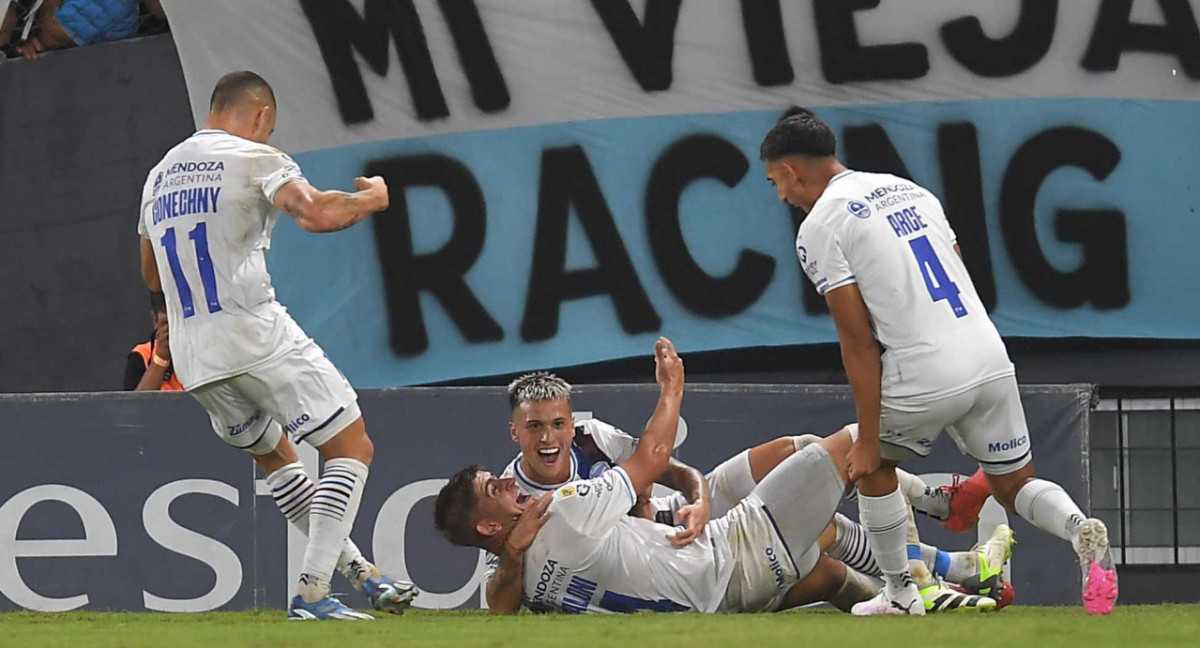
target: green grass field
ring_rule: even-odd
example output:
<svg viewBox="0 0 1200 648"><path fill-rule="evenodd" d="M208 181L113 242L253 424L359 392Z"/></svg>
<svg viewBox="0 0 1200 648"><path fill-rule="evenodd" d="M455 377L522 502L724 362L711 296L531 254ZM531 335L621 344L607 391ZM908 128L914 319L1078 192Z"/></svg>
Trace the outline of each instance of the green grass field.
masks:
<svg viewBox="0 0 1200 648"><path fill-rule="evenodd" d="M942 646L1071 646L1075 648L1099 648L1107 646L1200 646L1200 605L1120 606L1110 617L1088 618L1080 608L1013 607L993 615L963 614L918 619L902 617L859 619L831 611L802 611L771 615L697 615L643 614L627 616L541 616L493 617L481 612L411 612L401 617L382 618L373 623L287 622L280 611L186 615L116 613L0 613L0 646L86 648L94 647L223 648L305 646L411 646L434 647L486 646L532 648L547 646L641 648L663 646L751 648L770 646L841 646L852 636L856 645L890 645L902 636L915 648Z"/></svg>

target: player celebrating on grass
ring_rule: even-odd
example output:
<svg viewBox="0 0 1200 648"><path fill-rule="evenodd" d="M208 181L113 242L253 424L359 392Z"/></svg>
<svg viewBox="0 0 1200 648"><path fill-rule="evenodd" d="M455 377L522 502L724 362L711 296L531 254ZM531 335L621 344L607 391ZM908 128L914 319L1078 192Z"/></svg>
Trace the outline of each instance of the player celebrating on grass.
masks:
<svg viewBox="0 0 1200 648"><path fill-rule="evenodd" d="M1059 485L1034 477L1029 439L1012 364L999 334L988 317L961 260L955 236L938 201L927 189L893 175L857 172L844 167L835 156L836 140L832 130L811 112L801 109L777 123L762 141L760 156L781 200L807 212L795 242L801 267L828 303L837 330L846 371L854 394L861 434L849 457L850 477L858 483L860 516L887 584L879 597L855 610L863 614L924 613L919 594L910 577L905 548L906 501L898 488L895 467L903 459L925 456L943 429L949 429L968 453L979 461L997 501L1038 527L1073 544L1084 572L1083 602L1088 613L1110 613L1118 592L1105 523L1085 516Z"/></svg>
<svg viewBox="0 0 1200 648"><path fill-rule="evenodd" d="M632 456L638 440L597 418L575 422L571 409L571 384L549 372L536 372L519 377L509 385L510 435L522 450L500 475L500 479L514 479L521 493L538 498L570 482L595 477ZM806 435L782 437L738 453L706 475L673 458L658 483L683 491L664 498L647 498L648 493L639 494L639 502L631 513L669 525L684 525L671 541L679 547L694 541L710 518L720 517L753 491L759 482L788 456L821 437ZM969 593L995 594L991 589L999 583L999 571L1010 550L1011 534L1006 527L977 551L945 552L918 542L915 525L911 529L912 552L921 554L914 568L930 575L922 582L930 609L939 598L947 608L962 603L963 596L948 596L933 575L972 586ZM823 551L857 571L872 577L880 575L865 539L865 531L855 522L838 513L819 541ZM518 610L522 596L523 556L506 551L500 555L488 554L489 568L485 579L488 607L499 614ZM899 471L911 502L937 517L945 517L949 510L949 495L927 487L915 476Z"/></svg>
<svg viewBox="0 0 1200 648"><path fill-rule="evenodd" d="M263 470L281 513L309 537L301 573L288 613L288 619L372 619L349 608L330 595L330 579L336 567L381 610L400 614L417 594L413 585L383 577L348 538L359 504L373 453L353 388L276 300L264 258L280 208L308 232L331 232L343 229L388 206L387 186L380 177L355 179L356 192L319 191L308 183L291 157L265 144L275 128L276 99L268 83L253 72L234 72L221 78L212 93L210 114L203 128L170 151L150 172L143 191L139 224L143 278L151 290L165 292L169 314L172 361L183 386L207 409L215 432L230 445L249 452ZM300 464L293 442L306 441L319 449L325 460L320 480L314 485Z"/></svg>
<svg viewBox="0 0 1200 648"><path fill-rule="evenodd" d="M440 492L435 507L435 525L454 543L481 547L498 554L508 551L525 555L525 568L521 572L525 603L531 608L569 612L627 612L643 609L666 611L764 611L824 600L846 604L873 596L875 587L843 564L822 554L816 541L828 525L845 490L845 459L852 442L850 431L840 432L790 455L725 516L709 522L691 543L678 547L674 528L628 514L639 498L667 468L674 442L683 390L683 366L669 341L661 337L656 346L656 377L662 390L655 412L631 456L593 479L571 482L538 499L520 492L516 479L496 478L476 465L458 472ZM964 605L995 607L995 602L985 597L960 597Z"/></svg>

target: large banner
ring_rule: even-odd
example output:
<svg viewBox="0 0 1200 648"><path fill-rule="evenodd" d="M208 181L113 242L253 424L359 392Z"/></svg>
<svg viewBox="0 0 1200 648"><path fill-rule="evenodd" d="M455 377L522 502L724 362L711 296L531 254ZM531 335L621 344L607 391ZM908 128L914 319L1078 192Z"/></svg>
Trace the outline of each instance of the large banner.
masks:
<svg viewBox="0 0 1200 648"><path fill-rule="evenodd" d="M186 394L112 393L78 395L0 395L0 439L30 461L8 452L0 468L0 610L143 610L185 612L285 607L305 553L303 536L287 525L248 456L224 445L213 433L203 409ZM476 462L499 472L518 451L508 433L509 408L503 388L417 388L362 391L359 400L377 451L351 538L388 574L414 581L423 591L415 604L427 608L480 607L484 560L482 551L453 547L436 533L432 523L433 498L452 472ZM683 410L689 433L676 457L704 471L746 448L785 435L830 434L854 418L853 400L849 388L781 385L689 385ZM1091 388L1077 385L1021 388L1039 474L1062 485L1086 511L1089 500L1087 450ZM1016 519L1009 520L1019 539L1009 575L1021 604L1078 604L1080 574L1071 546ZM578 416L600 418L638 436L653 411L658 391L655 385L579 386L571 402ZM977 534L951 534L924 517L918 520L924 540L950 550L967 550L1006 517L999 505L987 503ZM934 485L948 481L950 472L971 472L974 468L949 439L942 439L929 458L907 467ZM316 476L317 451L304 444L300 456ZM343 600L357 607L370 607L362 596L353 592ZM336 576L335 592L351 589Z"/></svg>
<svg viewBox="0 0 1200 648"><path fill-rule="evenodd" d="M854 168L895 172L930 188L943 199L979 292L1005 336L1190 339L1200 338L1200 302L1189 299L1200 264L1191 242L1200 239L1200 189L1193 177L1200 166L1200 38L1194 0L969 1L911 0L644 0L261 0L165 1L197 120L203 122L214 81L234 69L254 69L273 83L280 107L275 144L295 155L313 184L349 190L356 175L383 174L391 188L391 207L367 223L335 235L312 237L288 221L278 226L270 262L280 298L358 386L395 386L637 356L659 333L671 336L683 351L833 342L834 325L798 269L792 242L799 216L778 203L756 155L763 136L788 105L810 105L837 130L843 160Z"/></svg>

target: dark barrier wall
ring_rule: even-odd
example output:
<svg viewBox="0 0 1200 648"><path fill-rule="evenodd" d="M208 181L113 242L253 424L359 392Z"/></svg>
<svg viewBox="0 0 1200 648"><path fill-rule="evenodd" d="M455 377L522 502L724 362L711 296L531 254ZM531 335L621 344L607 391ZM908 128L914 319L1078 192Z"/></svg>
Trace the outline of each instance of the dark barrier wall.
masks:
<svg viewBox="0 0 1200 648"><path fill-rule="evenodd" d="M212 433L203 409L182 394L0 395L0 440L21 439L21 456L9 452L0 463L5 478L0 484L0 609L99 609L193 611L284 606L303 553L303 539L289 531L247 458L224 446ZM420 388L362 391L360 402L376 447L375 460L352 537L388 574L414 580L424 591L417 605L442 608L479 606L483 563L479 551L450 547L432 528L432 497L453 471L475 461L499 471L517 452L507 432L507 401L500 388ZM678 458L706 470L744 448L782 435L833 432L854 417L850 390L838 387L711 385L690 385L683 410L690 431ZM1086 510L1088 504L1086 460L1091 389L1087 386L1034 386L1021 389L1040 474L1063 485ZM1069 605L1078 599L1079 573L1072 549L1018 519L1012 522L1019 539L1011 573L1020 603ZM657 400L656 385L579 386L572 407L639 435ZM943 438L929 459L907 467L935 483L949 471L972 472L975 466ZM977 541L976 535L952 535L921 519L924 539L950 549L967 549ZM986 536L1003 514L990 502L979 532ZM316 451L305 446L301 455L311 468L316 462ZM355 594L347 600L360 607L367 603Z"/></svg>
<svg viewBox="0 0 1200 648"><path fill-rule="evenodd" d="M139 279L137 221L140 194L148 169L171 147L194 130L174 41L167 35L51 53L36 61L11 61L0 66L0 289L0 392L121 389L125 353L152 333L148 296Z"/></svg>

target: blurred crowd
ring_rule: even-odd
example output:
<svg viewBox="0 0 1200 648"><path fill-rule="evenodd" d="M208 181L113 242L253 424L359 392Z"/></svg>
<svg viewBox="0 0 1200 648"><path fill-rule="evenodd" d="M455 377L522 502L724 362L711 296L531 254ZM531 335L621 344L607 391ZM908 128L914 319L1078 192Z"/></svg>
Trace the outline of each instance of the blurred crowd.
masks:
<svg viewBox="0 0 1200 648"><path fill-rule="evenodd" d="M24 57L33 60L48 51L113 41L169 31L160 0L0 0L0 14L4 15L0 28L0 58Z"/></svg>

